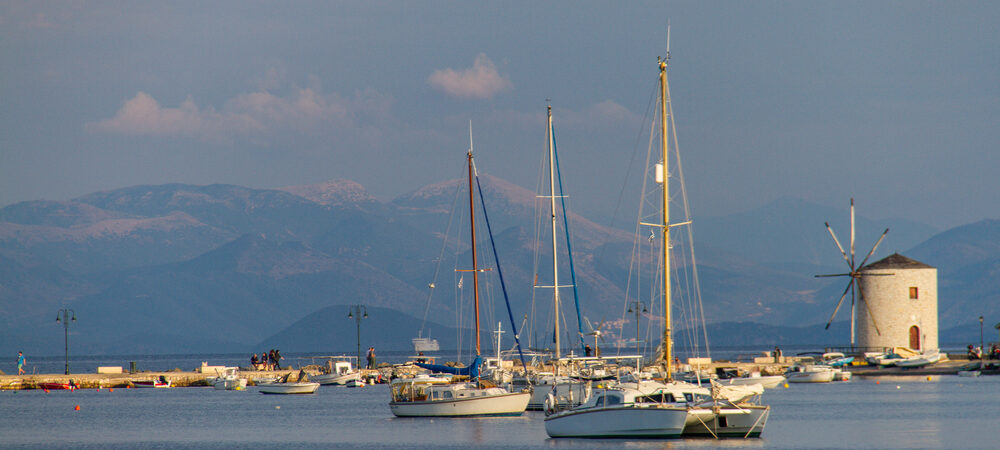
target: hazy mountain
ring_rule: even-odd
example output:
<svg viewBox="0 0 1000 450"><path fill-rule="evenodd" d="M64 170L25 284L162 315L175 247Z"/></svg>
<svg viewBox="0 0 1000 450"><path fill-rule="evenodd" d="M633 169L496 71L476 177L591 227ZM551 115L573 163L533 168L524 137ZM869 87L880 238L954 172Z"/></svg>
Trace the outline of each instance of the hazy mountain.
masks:
<svg viewBox="0 0 1000 450"><path fill-rule="evenodd" d="M436 336L447 343L457 328L471 328L471 277L455 270L469 268L467 197L462 179L436 183L382 204L354 182L338 180L271 191L226 185L196 186L187 185L137 186L85 195L67 202L25 202L0 209L0 319L3 348L28 347L34 355L61 352L61 330L51 322L58 308L73 307L79 320L70 326L75 350L96 353L247 351L273 344L289 351L342 350L325 342L343 340L342 309L348 304L366 304L389 322L370 329L384 331L371 339L388 348L407 347L429 299ZM842 290L843 282L812 278L817 271L841 270L838 252L821 223L827 219L847 240L847 212L787 199L745 213L695 221L704 315L714 342L807 340L798 328L825 323ZM534 193L491 176L482 176L484 195L501 265L497 268L482 213L477 213L482 277L483 328L508 319L496 276L501 268L516 319L526 340L551 336L552 290L535 288L551 284L549 227L542 222L549 214ZM873 260L903 246L916 245L907 255L940 269L941 329L961 325L981 315L998 316L996 274L1000 269L1000 221L983 221L930 236L930 227L912 223L888 223L892 230ZM571 212L569 216L580 305L589 320L607 323L609 339L634 333L634 316L624 313L626 298L647 301L648 294L627 286L634 244L631 233L605 227ZM858 216L858 257L863 257L884 226ZM562 290L567 340L577 341L572 290ZM564 241L560 247L560 284L571 283ZM697 316L689 299L679 301L678 317ZM809 342L824 343L848 341L824 331ZM757 341L736 338L757 328ZM320 324L325 318L339 325L329 332ZM644 249L642 268L653 263ZM814 233L801 224L818 223ZM674 268L689 270L682 261Z"/></svg>

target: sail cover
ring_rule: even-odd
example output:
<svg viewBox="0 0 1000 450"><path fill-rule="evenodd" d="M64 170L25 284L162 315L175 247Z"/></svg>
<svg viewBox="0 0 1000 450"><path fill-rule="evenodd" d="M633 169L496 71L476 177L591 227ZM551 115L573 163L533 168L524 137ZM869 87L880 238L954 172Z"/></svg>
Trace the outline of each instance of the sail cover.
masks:
<svg viewBox="0 0 1000 450"><path fill-rule="evenodd" d="M423 368L439 373L445 373L468 376L472 379L479 379L479 368L482 363L481 357L477 356L473 362L468 367L458 368L442 365L422 363L416 363L417 366Z"/></svg>

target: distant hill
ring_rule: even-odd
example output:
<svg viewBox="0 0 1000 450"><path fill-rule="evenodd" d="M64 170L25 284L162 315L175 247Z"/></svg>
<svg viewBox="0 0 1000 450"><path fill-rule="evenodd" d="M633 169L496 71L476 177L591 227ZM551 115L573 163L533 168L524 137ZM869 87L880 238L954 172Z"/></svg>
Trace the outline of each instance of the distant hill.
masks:
<svg viewBox="0 0 1000 450"><path fill-rule="evenodd" d="M62 336L52 317L59 308L74 308L79 320L70 326L71 352L105 353L254 351L271 343L289 351L338 350L342 329L324 332L323 319L338 323L345 304L366 304L389 323L368 322L381 332L370 339L385 348L407 347L415 332L413 323L431 300L434 336L448 342L456 327L470 327L470 274L454 271L469 267L468 222L462 180L442 181L381 203L349 179L270 190L228 185L183 185L136 186L84 195L69 201L31 201L0 208L0 352L26 350L35 355L62 353ZM826 208L790 198L757 209L725 217L694 220L704 310L712 342L827 341L828 332L799 331L804 324L824 324L843 288L841 282L815 279L812 274L842 269L838 254L821 223L828 220L846 238L847 209ZM929 227L907 222L873 222L858 216L858 252L866 252L886 225L892 230L874 259L895 250L940 268L941 329L958 326L981 314L999 318L996 274L1000 266L1000 221L985 221L935 234ZM484 194L512 309L525 340L543 340L552 333L551 290L533 287L550 283L550 247L535 193L492 176L482 175ZM609 323L608 338L631 334L634 326L624 308L626 299L648 298L626 286L633 247L633 235L569 213L580 306L591 321ZM488 240L483 234L478 260L483 269L483 327L491 329L508 315L496 279L498 272ZM577 341L571 290L562 293L566 340ZM561 267L560 282L571 279L567 266ZM481 212L476 221L480 232L486 232Z"/></svg>

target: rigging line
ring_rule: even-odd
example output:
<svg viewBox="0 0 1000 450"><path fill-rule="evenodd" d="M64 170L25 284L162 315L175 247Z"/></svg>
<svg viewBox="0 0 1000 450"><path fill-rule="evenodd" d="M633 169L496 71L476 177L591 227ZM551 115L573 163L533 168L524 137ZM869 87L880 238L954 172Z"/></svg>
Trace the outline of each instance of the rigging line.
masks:
<svg viewBox="0 0 1000 450"><path fill-rule="evenodd" d="M629 298L628 293L631 287L631 278L635 268L637 299L642 294L640 280L641 257L640 245L643 214L645 202L647 186L649 182L650 163L654 141L655 123L656 112L650 123L650 130L645 163L643 173L643 178L640 191L637 219L635 223L632 253L632 258L629 268L629 276L627 279L625 300L622 310L622 316L623 323L627 313L627 309ZM648 107L646 117L648 117ZM630 163L630 172L632 163ZM633 161L635 156L633 153Z"/></svg>
<svg viewBox="0 0 1000 450"><path fill-rule="evenodd" d="M541 199L536 195L534 206L534 238L532 242L533 265L531 275L532 273L531 303L530 336L534 336L537 329L537 291L536 287L539 270L541 254L540 249L543 226L544 214L540 205ZM543 152L537 165L538 169L536 180L536 193L541 192L545 176L544 167L546 156Z"/></svg>
<svg viewBox="0 0 1000 450"><path fill-rule="evenodd" d="M706 357L711 357L709 343L707 333L707 327L705 326L704 311L694 249L693 230L692 224L688 224L687 231L690 247L691 260L694 289L701 321L701 326L703 331L706 353ZM685 213L685 221L692 221L686 188L684 180L676 129L672 107L672 102L668 102L668 107L677 165L678 176L681 183L682 201ZM669 98L669 83L666 87Z"/></svg>
<svg viewBox="0 0 1000 450"><path fill-rule="evenodd" d="M428 298L424 313L420 330L418 336L422 336L426 323L428 314L434 291L434 286L437 282L441 266L443 262L443 255L448 245L448 241L450 236L450 232L455 216L457 202L460 194L462 183L456 183L455 195L450 210L451 212L448 220L444 237L442 241L441 251L439 252L438 261L432 279L432 285L429 291Z"/></svg>
<svg viewBox="0 0 1000 450"><path fill-rule="evenodd" d="M640 125L639 130L636 134L633 146L633 150L619 193L615 208L613 212L609 228L614 229L623 200L625 192L639 148L638 143L643 133L642 127ZM655 99L659 97L655 85L652 89L647 103L647 107L642 120L640 124L644 123L649 116L650 112L655 107ZM604 249L600 249L595 257L599 261L603 256Z"/></svg>
<svg viewBox="0 0 1000 450"><path fill-rule="evenodd" d="M572 285L577 318L579 338L582 352L585 346L582 331L582 322L576 276L573 259L572 244L571 244L565 196L558 159L554 127L551 132L552 134L552 142L555 166L555 171L557 176L563 219L563 226L565 233L567 251Z"/></svg>
<svg viewBox="0 0 1000 450"><path fill-rule="evenodd" d="M479 180L478 171L475 180L479 193L481 206L484 218L487 226L487 230L489 235L498 274L512 329L513 336L517 345L519 356L522 363L522 367L527 367L521 347L516 324L511 308L503 277L503 275L492 232L490 223L486 209L482 188Z"/></svg>

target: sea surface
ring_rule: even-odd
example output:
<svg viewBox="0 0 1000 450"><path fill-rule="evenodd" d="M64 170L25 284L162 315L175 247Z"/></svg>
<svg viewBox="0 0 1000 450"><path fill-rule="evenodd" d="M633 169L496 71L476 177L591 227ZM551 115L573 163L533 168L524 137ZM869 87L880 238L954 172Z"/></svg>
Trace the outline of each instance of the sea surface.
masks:
<svg viewBox="0 0 1000 450"><path fill-rule="evenodd" d="M322 386L315 395L291 396L262 395L252 386L245 391L219 391L209 388L131 389L62 391L0 391L0 448L327 448L331 447L406 448L480 447L503 448L555 447L564 448L758 447L768 448L1000 448L1000 377L961 378L956 376L911 376L901 377L856 378L848 382L820 384L795 384L766 391L764 400L773 410L761 439L596 440L550 439L545 435L542 412L529 412L520 417L435 419L395 418L388 409L389 386L378 385L355 389L338 386ZM209 359L210 364L224 363Z"/></svg>

